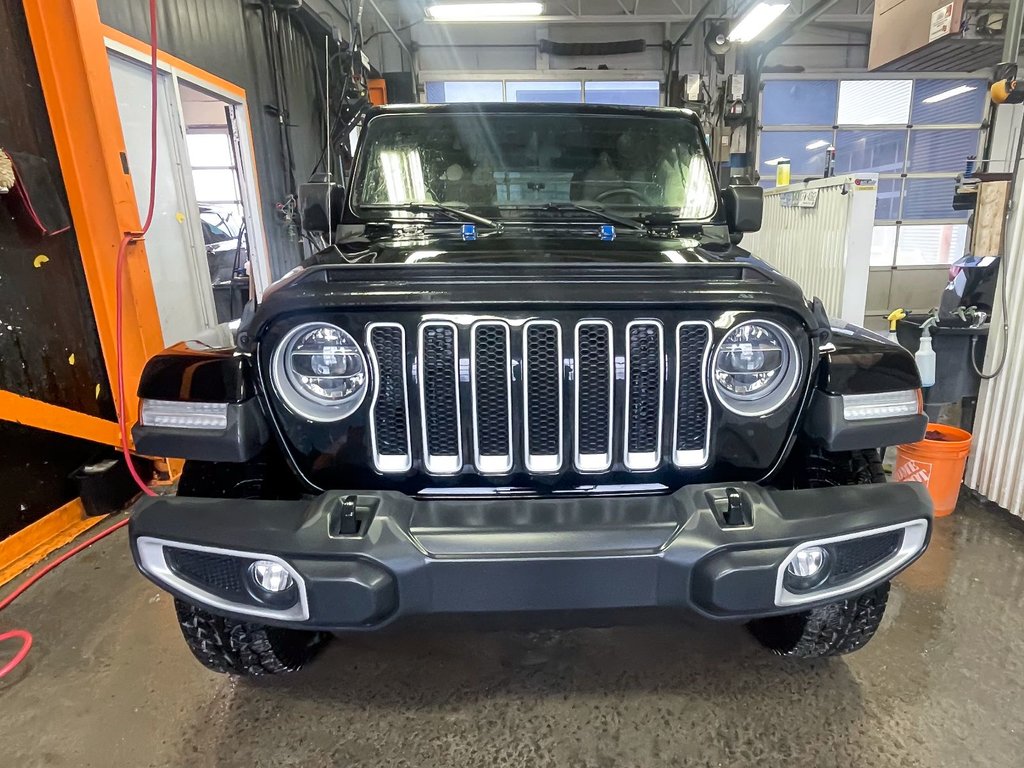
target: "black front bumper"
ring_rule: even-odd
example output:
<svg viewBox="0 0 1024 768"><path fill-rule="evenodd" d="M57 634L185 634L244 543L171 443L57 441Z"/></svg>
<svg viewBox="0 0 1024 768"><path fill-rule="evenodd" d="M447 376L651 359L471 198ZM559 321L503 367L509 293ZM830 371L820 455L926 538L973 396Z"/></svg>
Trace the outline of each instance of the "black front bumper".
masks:
<svg viewBox="0 0 1024 768"><path fill-rule="evenodd" d="M167 497L145 498L135 506L130 527L132 554L144 574L179 597L222 614L279 625L332 630L380 627L399 618L430 614L503 613L534 611L600 611L639 608L691 609L710 617L741 619L792 612L871 588L906 567L924 551L931 529L931 504L923 485L893 484L777 492L741 482L727 486L689 486L671 495L533 499L494 497L482 500L416 499L394 492L329 492L309 501L262 501ZM783 564L797 545L895 529L902 531L902 550L857 577L801 595L797 604L780 595ZM235 563L244 582L247 564L262 557L281 560L299 578L299 596L288 611L264 603L251 590L239 598L210 588L172 568L175 548L201 552L205 561ZM723 500L731 488L733 509Z"/></svg>

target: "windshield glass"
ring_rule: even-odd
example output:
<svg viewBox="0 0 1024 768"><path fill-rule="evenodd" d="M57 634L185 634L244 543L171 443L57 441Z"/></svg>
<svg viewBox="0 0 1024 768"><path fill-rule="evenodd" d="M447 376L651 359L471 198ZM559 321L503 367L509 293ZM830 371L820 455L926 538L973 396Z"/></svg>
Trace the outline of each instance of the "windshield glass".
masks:
<svg viewBox="0 0 1024 768"><path fill-rule="evenodd" d="M633 217L659 213L683 220L705 220L715 212L717 197L710 169L703 151L697 127L686 119L670 116L569 113L556 114L472 112L454 114L435 112L385 115L370 120L351 201L356 213L366 220L432 218L429 212L403 210L403 206L440 204L497 219L514 220L530 219L530 209L559 208L578 220L582 214L570 206L574 204Z"/></svg>

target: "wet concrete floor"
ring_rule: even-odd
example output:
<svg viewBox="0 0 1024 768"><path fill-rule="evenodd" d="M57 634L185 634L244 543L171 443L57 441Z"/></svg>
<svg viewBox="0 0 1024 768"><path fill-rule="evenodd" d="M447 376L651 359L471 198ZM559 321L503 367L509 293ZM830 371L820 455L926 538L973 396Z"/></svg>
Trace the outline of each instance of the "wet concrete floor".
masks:
<svg viewBox="0 0 1024 768"><path fill-rule="evenodd" d="M741 627L692 621L654 626L545 632L408 632L335 641L313 664L293 677L243 683L207 672L194 662L178 634L170 599L135 573L121 531L54 572L0 616L0 628L27 627L37 639L27 663L0 684L0 763L11 768L82 766L454 766L795 766L799 767L1024 766L1024 522L968 499L953 516L939 521L929 553L896 581L883 629L865 649L844 658L811 663L782 660L760 650Z"/></svg>

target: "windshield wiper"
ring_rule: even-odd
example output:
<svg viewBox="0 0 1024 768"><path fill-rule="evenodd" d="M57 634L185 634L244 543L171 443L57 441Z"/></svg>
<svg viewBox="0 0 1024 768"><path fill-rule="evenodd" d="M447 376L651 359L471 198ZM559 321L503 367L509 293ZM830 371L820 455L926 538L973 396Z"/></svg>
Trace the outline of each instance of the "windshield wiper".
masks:
<svg viewBox="0 0 1024 768"><path fill-rule="evenodd" d="M474 223L494 230L498 233L503 232L503 226L500 222L454 207L438 203L410 203L395 204L375 204L358 206L368 210L406 210L412 213L439 213L446 214L455 219Z"/></svg>
<svg viewBox="0 0 1024 768"><path fill-rule="evenodd" d="M646 225L640 221L608 212L602 209L589 207L572 202L550 202L542 206L532 207L536 210L561 211L574 211L591 215L610 223L617 224L626 228L644 232L648 231Z"/></svg>

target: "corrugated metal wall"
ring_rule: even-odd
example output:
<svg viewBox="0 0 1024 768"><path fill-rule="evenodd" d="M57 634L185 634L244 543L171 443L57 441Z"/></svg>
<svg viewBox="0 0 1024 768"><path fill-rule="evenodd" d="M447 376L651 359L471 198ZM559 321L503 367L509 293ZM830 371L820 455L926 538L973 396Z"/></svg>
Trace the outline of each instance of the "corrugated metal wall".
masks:
<svg viewBox="0 0 1024 768"><path fill-rule="evenodd" d="M1002 321L1002 311L1006 311L1010 321L1011 334L1005 367L997 378L983 383L975 424L972 454L965 481L966 485L1017 516L1024 517L1024 346L1022 339L1024 316L1024 255L1024 212L1018 207L1015 211L1009 233L1009 255L1000 267L1005 270L999 280L1007 280L1007 307L998 308L992 324L994 340L990 340L986 371L991 370L1004 344L998 328Z"/></svg>
<svg viewBox="0 0 1024 768"><path fill-rule="evenodd" d="M298 263L301 257L298 235L290 234L275 207L293 189L281 144L275 92L263 26L263 10L239 0L180 0L159 3L159 48L245 89L247 94L265 222L274 277L279 277ZM322 82L323 36L306 32L319 24L304 11L288 12L278 12L285 87L292 143L295 183L306 182L317 160L323 143L323 119L317 82ZM103 22L140 40L149 40L148 4L118 0L97 0Z"/></svg>
<svg viewBox="0 0 1024 768"><path fill-rule="evenodd" d="M861 325L864 321L870 254L870 244L875 205L877 176L862 174L857 177L845 176L813 181L766 191L762 231L744 237L743 247L798 283L808 297L820 298L830 317Z"/></svg>

